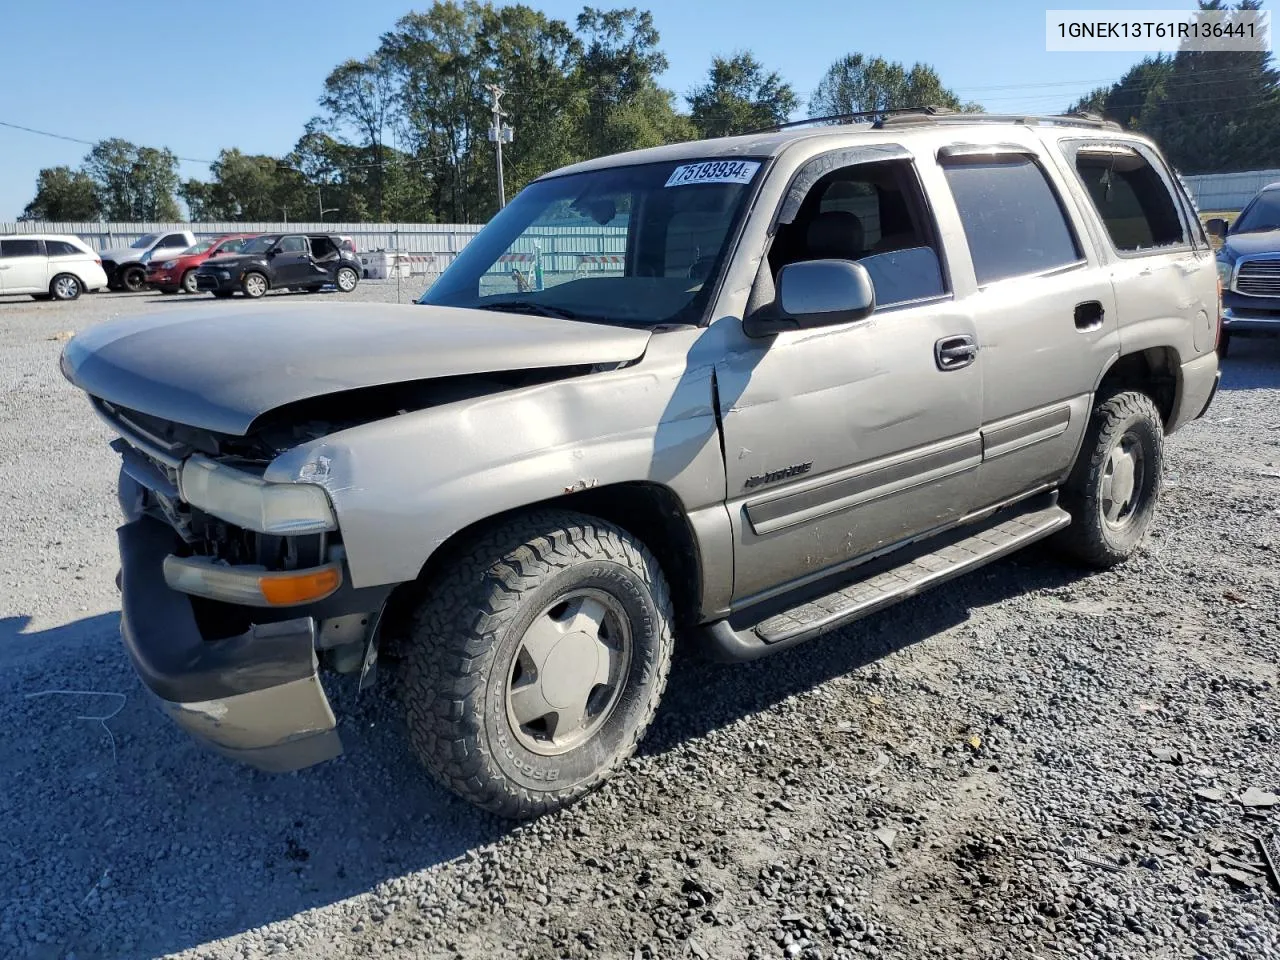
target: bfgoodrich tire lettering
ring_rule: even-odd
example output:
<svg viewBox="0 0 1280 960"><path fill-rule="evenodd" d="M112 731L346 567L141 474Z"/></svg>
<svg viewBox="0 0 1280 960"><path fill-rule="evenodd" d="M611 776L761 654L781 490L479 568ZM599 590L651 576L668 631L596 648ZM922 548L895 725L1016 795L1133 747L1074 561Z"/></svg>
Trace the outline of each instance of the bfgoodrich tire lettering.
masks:
<svg viewBox="0 0 1280 960"><path fill-rule="evenodd" d="M663 574L652 554L626 531L597 519L569 512L543 511L518 518L490 530L452 557L445 573L431 584L415 616L404 689L410 741L415 752L439 782L476 805L508 817L530 817L564 806L596 787L631 755L652 718L667 679L672 647L671 602ZM625 613L630 653L619 677L619 692L585 739L556 752L536 752L525 745L529 735L513 725L507 699L529 625L558 607L560 597L607 594L612 609Z"/></svg>
<svg viewBox="0 0 1280 960"><path fill-rule="evenodd" d="M1152 521L1160 495L1164 436L1162 419L1151 398L1139 392L1121 392L1100 398L1095 406L1084 442L1069 479L1061 491L1061 505L1072 514L1072 524L1055 537L1057 542L1071 557L1092 567L1107 568L1124 561L1136 550Z"/></svg>

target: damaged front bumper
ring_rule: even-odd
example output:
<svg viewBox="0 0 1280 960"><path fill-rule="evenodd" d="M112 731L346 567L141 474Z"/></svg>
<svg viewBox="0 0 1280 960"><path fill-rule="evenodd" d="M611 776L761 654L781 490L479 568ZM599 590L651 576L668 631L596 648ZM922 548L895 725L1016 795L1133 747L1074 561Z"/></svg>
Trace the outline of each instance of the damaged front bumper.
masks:
<svg viewBox="0 0 1280 960"><path fill-rule="evenodd" d="M244 633L223 639L205 640L189 597L167 586L163 567L175 544L174 532L157 520L143 516L118 529L121 562L122 636L138 675L184 730L224 755L270 772L290 771L330 759L343 752L336 720L318 678L316 618L308 616L252 625Z"/></svg>

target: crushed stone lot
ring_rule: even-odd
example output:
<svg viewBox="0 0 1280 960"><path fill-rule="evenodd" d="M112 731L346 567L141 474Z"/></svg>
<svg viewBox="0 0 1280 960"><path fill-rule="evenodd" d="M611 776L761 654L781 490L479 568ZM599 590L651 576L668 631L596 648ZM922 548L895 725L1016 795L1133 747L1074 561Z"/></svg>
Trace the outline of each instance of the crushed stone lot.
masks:
<svg viewBox="0 0 1280 960"><path fill-rule="evenodd" d="M713 666L678 656L665 699L638 755L616 779L572 809L523 826L492 819L432 785L407 752L398 703L385 687L358 697L347 677L329 683L347 755L301 773L275 777L232 764L194 745L160 714L133 673L118 638L115 472L108 431L56 365L66 334L115 317L169 310L236 311L244 302L144 294L95 294L69 304L0 297L0 822L0 957L45 960L128 958L582 957L634 958L1033 957L1280 958L1280 900L1252 838L1280 833L1280 341L1236 341L1210 414L1168 440L1165 497L1152 535L1135 560L1110 573L1083 573L1034 548L819 641L747 666ZM395 281L361 283L351 300L396 302Z"/></svg>

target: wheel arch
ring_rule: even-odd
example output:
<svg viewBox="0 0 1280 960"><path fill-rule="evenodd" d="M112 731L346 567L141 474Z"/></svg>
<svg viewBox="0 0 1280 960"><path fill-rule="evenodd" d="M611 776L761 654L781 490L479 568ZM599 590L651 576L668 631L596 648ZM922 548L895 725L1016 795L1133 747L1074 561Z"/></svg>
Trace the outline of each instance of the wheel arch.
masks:
<svg viewBox="0 0 1280 960"><path fill-rule="evenodd" d="M697 537L684 504L671 488L653 481L626 481L525 504L481 519L451 534L426 560L416 579L394 589L383 614L383 634L392 637L403 634L413 610L424 592L461 550L486 530L523 514L550 509L571 511L612 523L636 537L654 556L666 577L673 603L677 627L689 627L699 619L702 603L703 570Z"/></svg>
<svg viewBox="0 0 1280 960"><path fill-rule="evenodd" d="M1175 417L1180 386L1181 360L1178 351L1170 346L1154 346L1119 355L1103 373L1095 387L1095 396L1118 390L1135 390L1150 397L1160 414L1164 427L1168 428Z"/></svg>

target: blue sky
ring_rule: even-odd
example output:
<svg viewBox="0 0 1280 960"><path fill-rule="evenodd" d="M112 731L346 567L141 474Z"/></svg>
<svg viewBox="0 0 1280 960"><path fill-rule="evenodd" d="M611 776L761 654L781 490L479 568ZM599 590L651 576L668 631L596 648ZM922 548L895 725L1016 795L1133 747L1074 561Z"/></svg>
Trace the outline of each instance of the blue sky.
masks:
<svg viewBox="0 0 1280 960"><path fill-rule="evenodd" d="M277 155L289 150L312 115L325 75L342 59L369 54L396 19L415 6L402 0L313 0L271 3L243 0L172 0L118 8L95 0L62 0L40 3L12 0L4 5L4 73L8 95L0 99L0 120L91 141L116 136L141 144L167 146L183 158L210 159L223 147ZM1045 9L1071 6L1061 1L1042 4L1000 0L977 7L946 0L908 0L895 4L823 0L619 0L593 0L598 7L638 5L652 10L670 66L663 83L682 94L704 77L711 55L749 49L807 98L832 60L855 50L909 63L929 62L962 98L981 101L991 111L1058 112L1081 93L1120 76L1141 54L1045 52ZM39 168L62 164L76 167L90 147L0 126L0 221L14 219L31 198ZM1085 1L1078 7L1127 9L1190 6L1171 0ZM571 21L584 4L581 0L526 0L549 15ZM204 177L207 166L184 161L181 176Z"/></svg>

